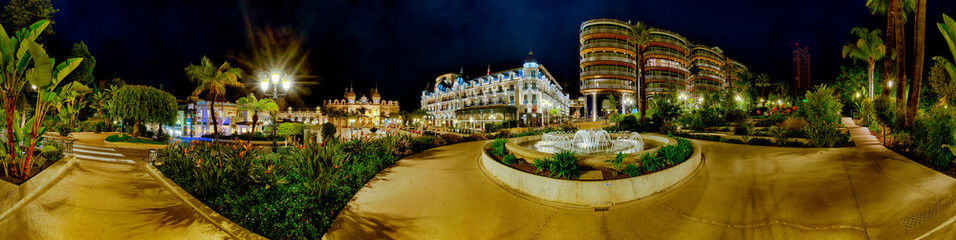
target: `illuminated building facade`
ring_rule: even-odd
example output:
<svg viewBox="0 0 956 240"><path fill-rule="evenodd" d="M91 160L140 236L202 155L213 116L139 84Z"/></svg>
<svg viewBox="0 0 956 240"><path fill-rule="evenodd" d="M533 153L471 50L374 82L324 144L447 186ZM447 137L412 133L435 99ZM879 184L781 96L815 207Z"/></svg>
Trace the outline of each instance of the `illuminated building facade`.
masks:
<svg viewBox="0 0 956 240"><path fill-rule="evenodd" d="M580 33L580 92L589 100L587 105L592 119L597 120L600 99L614 94L621 104L620 111L627 112L628 106L634 103L639 94L646 94L650 99L657 95L685 91L721 91L728 88L733 88L734 82L740 80L739 74L746 71L746 67L739 62L726 58L720 48L690 43L687 39L680 35L663 29L651 28L645 45L639 50L630 35L632 23L613 19L592 19L581 24ZM637 52L642 53L642 69L637 69ZM644 93L638 93L642 83L638 82L638 74L643 75Z"/></svg>
<svg viewBox="0 0 956 240"><path fill-rule="evenodd" d="M568 95L543 65L539 65L533 53L529 53L522 67L495 72L489 70L487 74L476 78L470 78L461 73L449 73L438 76L421 94L421 106L431 117L431 124L445 127L482 128L486 124L515 120L527 124L537 125L568 114L571 102Z"/></svg>
<svg viewBox="0 0 956 240"><path fill-rule="evenodd" d="M805 92L810 89L811 85L810 69L810 55L807 47L800 48L798 44L795 44L795 47L792 52L793 56L793 79L794 83L793 85L795 90L798 95L802 95Z"/></svg>
<svg viewBox="0 0 956 240"><path fill-rule="evenodd" d="M398 118L399 106L399 101L382 100L377 88L371 90L371 99L363 95L357 99L355 93L351 87L345 90L344 99L328 100L324 101L324 105L328 111L328 121L337 126L380 126L392 124L392 117Z"/></svg>

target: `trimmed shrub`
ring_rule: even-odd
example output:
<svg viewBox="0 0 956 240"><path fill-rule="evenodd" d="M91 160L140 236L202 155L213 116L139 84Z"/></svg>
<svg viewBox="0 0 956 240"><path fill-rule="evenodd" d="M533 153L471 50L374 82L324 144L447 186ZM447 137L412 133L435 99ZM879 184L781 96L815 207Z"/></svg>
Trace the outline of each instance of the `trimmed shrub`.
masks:
<svg viewBox="0 0 956 240"><path fill-rule="evenodd" d="M763 138L752 138L751 140L746 143L752 145L771 146L775 145L771 140Z"/></svg>
<svg viewBox="0 0 956 240"><path fill-rule="evenodd" d="M463 141L464 139L463 137L457 134L451 133L446 133L439 136L449 144L453 144L458 143Z"/></svg>
<svg viewBox="0 0 956 240"><path fill-rule="evenodd" d="M807 117L807 135L814 146L821 147L825 146L832 147L838 143L845 140L848 136L844 136L837 128L841 127L839 110L841 112L843 105L835 95L833 89L823 85L813 91L805 94L806 100L805 106L801 109L802 115Z"/></svg>

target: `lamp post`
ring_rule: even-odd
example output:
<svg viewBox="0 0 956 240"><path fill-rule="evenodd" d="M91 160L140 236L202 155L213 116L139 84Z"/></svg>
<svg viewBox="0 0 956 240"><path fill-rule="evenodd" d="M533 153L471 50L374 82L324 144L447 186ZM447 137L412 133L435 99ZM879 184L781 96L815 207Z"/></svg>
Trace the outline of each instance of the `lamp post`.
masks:
<svg viewBox="0 0 956 240"><path fill-rule="evenodd" d="M263 76L264 80L260 82L260 86L265 96L270 97L275 101L280 97L285 96L291 87L292 81L286 77L288 76L281 75L277 72L273 72L269 77ZM276 134L276 130L278 126L277 120L274 116L272 119L273 125L272 130L273 148L273 152L277 154L277 142L275 138ZM268 91L270 87L272 91Z"/></svg>

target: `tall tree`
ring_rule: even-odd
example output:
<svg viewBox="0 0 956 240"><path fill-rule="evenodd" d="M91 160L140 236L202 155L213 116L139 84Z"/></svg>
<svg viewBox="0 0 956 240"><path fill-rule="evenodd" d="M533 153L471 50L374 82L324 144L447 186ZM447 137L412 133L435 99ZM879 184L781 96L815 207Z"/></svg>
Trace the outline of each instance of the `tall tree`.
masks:
<svg viewBox="0 0 956 240"><path fill-rule="evenodd" d="M906 97L905 93L906 85L905 56L905 37L904 32L905 28L904 24L907 18L906 14L913 11L915 5L914 0L868 0L866 6L870 8L872 14L882 14L887 16L887 28L885 45L891 48L890 53L893 61L884 61L884 75L888 79L892 79L888 76L894 76L897 83L896 90L897 123L903 123L905 103ZM891 68L895 71L895 75L891 75ZM883 91L886 94L890 91Z"/></svg>
<svg viewBox="0 0 956 240"><path fill-rule="evenodd" d="M239 88L245 86L237 80L243 77L244 72L238 68L232 68L228 62L225 62L220 66L216 68L206 56L201 58L200 65L189 65L184 70L188 78L198 83L190 98L196 99L201 93L206 92L210 100L210 115L213 121L214 129L213 127L215 141L219 140L218 127L218 120L215 113L215 101L226 92L226 87L234 87Z"/></svg>
<svg viewBox="0 0 956 240"><path fill-rule="evenodd" d="M766 94L766 88L770 86L770 80L768 75L764 74L758 74L755 79L754 82L754 86L759 89L760 94L759 95L760 98L763 98L768 101L770 100L765 98L768 96Z"/></svg>
<svg viewBox="0 0 956 240"><path fill-rule="evenodd" d="M628 40L630 45L635 46L636 74L639 86L636 93L639 95L640 120L643 121L646 119L647 105L647 100L646 91L647 87L644 79L643 67L644 63L643 59L644 51L649 40L650 27L643 22L636 22L631 27Z"/></svg>
<svg viewBox="0 0 956 240"><path fill-rule="evenodd" d="M126 85L113 92L112 100L114 107L111 111L113 115L122 119L131 119L134 121L133 132L134 137L139 136L139 127L141 123L149 123L166 124L174 122L177 114L177 107L175 97L171 94L153 87L137 85Z"/></svg>
<svg viewBox="0 0 956 240"><path fill-rule="evenodd" d="M914 48L912 76L912 81L905 117L905 122L904 127L909 128L912 124L916 117L919 105L920 95L922 88L923 71L925 54L925 22L926 0L915 0L916 7L914 12L915 16L914 31Z"/></svg>
<svg viewBox="0 0 956 240"><path fill-rule="evenodd" d="M875 62L883 59L885 54L885 47L880 37L880 30L870 30L860 27L856 27L851 30L851 33L856 36L857 40L855 43L849 43L844 46L842 52L843 58L850 58L854 60L861 60L867 62L868 80L868 98L872 100L874 92L874 80Z"/></svg>
<svg viewBox="0 0 956 240"><path fill-rule="evenodd" d="M260 112L265 112L271 115L279 109L278 105L271 98L257 99L253 93L249 93L247 97L238 98L237 103L239 110L248 111L252 112L252 132L250 133L255 133L255 128L258 121ZM252 134L249 135L249 141L251 141Z"/></svg>
<svg viewBox="0 0 956 240"><path fill-rule="evenodd" d="M51 19L53 14L59 11L58 9L54 9L50 0L12 0L4 7L4 11L0 18L1 18L0 23L5 27L5 31L10 32L16 31L18 29L25 28L38 21ZM50 34L54 33L52 29L48 27L42 33ZM48 25L53 25L54 21L50 20Z"/></svg>
<svg viewBox="0 0 956 240"><path fill-rule="evenodd" d="M70 79L75 82L78 82L87 86L93 86L94 78L93 71L96 64L95 58L89 51L85 42L74 43L70 56L68 57L73 58L82 58L84 59L80 66L70 75Z"/></svg>

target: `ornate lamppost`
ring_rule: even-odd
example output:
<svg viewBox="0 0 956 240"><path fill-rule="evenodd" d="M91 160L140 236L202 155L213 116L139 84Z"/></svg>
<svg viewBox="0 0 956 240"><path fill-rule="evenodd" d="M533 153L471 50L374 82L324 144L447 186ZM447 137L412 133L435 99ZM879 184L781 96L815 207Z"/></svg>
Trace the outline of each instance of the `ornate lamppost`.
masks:
<svg viewBox="0 0 956 240"><path fill-rule="evenodd" d="M286 75L281 75L277 72L273 72L269 77L264 76L262 77L263 81L260 82L260 86L262 91L265 96L270 97L274 100L277 100L278 98L286 95L292 84L292 80ZM276 117L274 115L272 118L273 125L272 130L273 148L273 152L277 154L277 142L275 138L276 134L276 130L278 126ZM268 90L271 88L271 91Z"/></svg>

